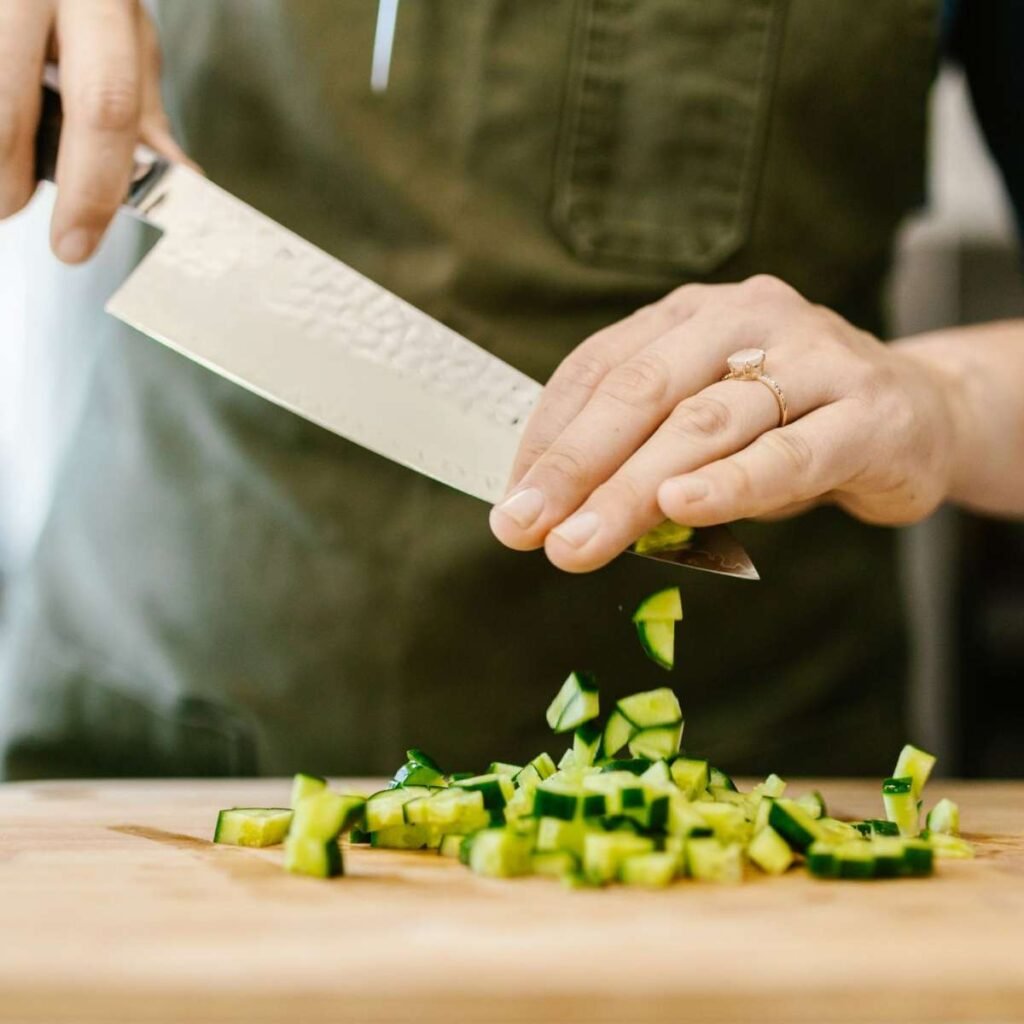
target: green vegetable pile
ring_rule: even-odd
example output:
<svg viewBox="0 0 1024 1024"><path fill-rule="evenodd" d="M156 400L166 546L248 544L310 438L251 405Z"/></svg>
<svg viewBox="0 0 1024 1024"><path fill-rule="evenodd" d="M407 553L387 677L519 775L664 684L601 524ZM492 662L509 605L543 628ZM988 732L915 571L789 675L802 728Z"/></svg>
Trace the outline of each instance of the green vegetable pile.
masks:
<svg viewBox="0 0 1024 1024"><path fill-rule="evenodd" d="M283 843L288 871L326 878L344 873L340 836L378 848L431 851L462 860L477 875L506 878L529 875L555 876L570 886L598 886L611 883L660 887L682 878L738 883L750 869L777 876L800 863L815 877L831 879L879 879L931 875L936 857L973 857L973 848L959 837L959 809L948 799L937 801L920 829L923 790L936 758L908 744L901 752L893 776L881 785L886 818L847 822L830 816L819 793L787 796L787 783L774 774L744 793L728 775L704 759L680 751L684 722L677 696L667 687L619 699L600 726L600 696L593 676L577 671L568 677L548 709L546 720L555 733L572 741L557 764L544 752L523 765L493 762L484 774L446 773L429 755L413 748L387 788L369 797L333 792L323 778L299 774L293 784L292 809L232 808L219 813L214 842L260 847ZM648 597L633 616L645 652L664 669L674 665L674 625L683 617L677 589Z"/></svg>

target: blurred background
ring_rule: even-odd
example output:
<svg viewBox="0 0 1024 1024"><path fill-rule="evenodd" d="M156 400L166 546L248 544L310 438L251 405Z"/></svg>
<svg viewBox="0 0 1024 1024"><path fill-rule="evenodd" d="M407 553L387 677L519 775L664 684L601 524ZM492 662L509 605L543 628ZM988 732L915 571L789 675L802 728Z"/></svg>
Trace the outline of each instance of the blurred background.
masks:
<svg viewBox="0 0 1024 1024"><path fill-rule="evenodd" d="M992 522L945 508L928 522L903 533L903 580L914 639L914 663L907 687L913 740L938 754L944 774L975 776L1024 775L1024 534L1024 525ZM26 213L0 228L0 607L4 576L18 571L38 533L64 440L75 427L81 394L93 357L112 327L101 306L134 262L140 246L140 227L122 216L97 259L82 270L60 267L47 253L50 195L40 194ZM894 334L909 334L942 326L1024 315L1024 274L1013 219L1002 185L976 129L962 75L953 66L943 71L933 94L930 205L904 229L891 294ZM90 347L63 345L63 326L71 318L91 317Z"/></svg>

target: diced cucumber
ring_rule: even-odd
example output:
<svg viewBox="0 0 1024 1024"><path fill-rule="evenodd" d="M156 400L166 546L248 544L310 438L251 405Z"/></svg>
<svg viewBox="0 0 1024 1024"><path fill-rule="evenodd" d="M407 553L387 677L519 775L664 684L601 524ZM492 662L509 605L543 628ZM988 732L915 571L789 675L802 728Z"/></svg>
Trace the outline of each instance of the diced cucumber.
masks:
<svg viewBox="0 0 1024 1024"><path fill-rule="evenodd" d="M945 833L928 831L922 835L934 852L936 858L970 859L975 856L974 847L968 842L957 836Z"/></svg>
<svg viewBox="0 0 1024 1024"><path fill-rule="evenodd" d="M912 781L912 792L915 801L920 800L921 795L936 762L936 757L908 743L901 751L892 778L900 778L909 777Z"/></svg>
<svg viewBox="0 0 1024 1024"><path fill-rule="evenodd" d="M628 772L605 772L583 778L582 787L586 792L603 795L605 799L605 814L617 815L632 809L640 809L646 806L646 794L644 786L640 779Z"/></svg>
<svg viewBox="0 0 1024 1024"><path fill-rule="evenodd" d="M285 851L284 866L289 872L321 878L335 877L343 874L343 859L340 847L335 840L325 841L311 837L289 836L285 843Z"/></svg>
<svg viewBox="0 0 1024 1024"><path fill-rule="evenodd" d="M373 833L385 828L403 826L405 822L403 807L406 802L431 795L435 791L425 787L409 787L381 791L370 796L365 805L366 831Z"/></svg>
<svg viewBox="0 0 1024 1024"><path fill-rule="evenodd" d="M438 830L430 826L401 824L382 828L371 833L371 845L375 848L410 850L439 847L442 835Z"/></svg>
<svg viewBox="0 0 1024 1024"><path fill-rule="evenodd" d="M629 751L636 757L644 757L653 760L669 758L678 753L684 724L681 720L672 724L643 729L635 733L628 742Z"/></svg>
<svg viewBox="0 0 1024 1024"><path fill-rule="evenodd" d="M574 731L573 746L574 764L578 767L588 767L593 766L600 755L602 736L602 730L596 722L585 722Z"/></svg>
<svg viewBox="0 0 1024 1024"><path fill-rule="evenodd" d="M796 802L814 819L819 819L826 815L827 811L824 799L819 792L813 791L797 798Z"/></svg>
<svg viewBox="0 0 1024 1024"><path fill-rule="evenodd" d="M671 670L674 666L675 646L675 622L671 620L646 620L636 622L636 630L643 650L654 663L667 670Z"/></svg>
<svg viewBox="0 0 1024 1024"><path fill-rule="evenodd" d="M435 760L423 751L416 748L412 748L406 751L407 762L397 771L390 784L391 788L422 786L436 787L446 785L448 781Z"/></svg>
<svg viewBox="0 0 1024 1024"><path fill-rule="evenodd" d="M857 839L862 837L858 829L848 822L842 821L828 817L824 817L816 821L819 833L819 838L827 842L838 843Z"/></svg>
<svg viewBox="0 0 1024 1024"><path fill-rule="evenodd" d="M922 877L930 875L933 871L934 859L933 848L927 841L917 838L909 838L903 840L905 850L902 874L907 877Z"/></svg>
<svg viewBox="0 0 1024 1024"><path fill-rule="evenodd" d="M550 877L562 878L579 870L579 862L577 857L567 850L553 850L551 851L534 853L531 857L531 867L534 874Z"/></svg>
<svg viewBox="0 0 1024 1024"><path fill-rule="evenodd" d="M535 844L537 852L547 852L561 850L569 851L579 858L583 856L583 842L588 830L582 819L576 819L571 822L552 818L539 818Z"/></svg>
<svg viewBox="0 0 1024 1024"><path fill-rule="evenodd" d="M714 838L689 838L686 844L687 872L693 879L723 883L738 883L743 881L743 864L742 847L737 843L724 845Z"/></svg>
<svg viewBox="0 0 1024 1024"><path fill-rule="evenodd" d="M713 766L709 766L709 785L714 785L730 789L735 791L737 788L732 778L722 770Z"/></svg>
<svg viewBox="0 0 1024 1024"><path fill-rule="evenodd" d="M293 810L300 800L323 790L327 788L327 781L324 777L303 773L299 773L294 776L292 785L290 805Z"/></svg>
<svg viewBox="0 0 1024 1024"><path fill-rule="evenodd" d="M672 776L669 763L664 759L653 761L651 764L640 777L643 782L650 784L659 785L672 784Z"/></svg>
<svg viewBox="0 0 1024 1024"><path fill-rule="evenodd" d="M771 808L773 802L773 798L763 797L756 801L754 815L752 825L752 830L755 835L768 826L768 821Z"/></svg>
<svg viewBox="0 0 1024 1024"><path fill-rule="evenodd" d="M513 781L508 775L485 774L460 781L453 784L452 788L459 788L471 791L480 791L483 795L484 805L487 810L496 813L501 813L507 803L513 796L515 792L515 786Z"/></svg>
<svg viewBox="0 0 1024 1024"><path fill-rule="evenodd" d="M703 837L712 835L712 831L696 808L698 806L688 802L683 798L670 799L668 817L666 824L666 830L670 836L694 836Z"/></svg>
<svg viewBox="0 0 1024 1024"><path fill-rule="evenodd" d="M766 874L777 875L783 874L793 863L794 855L788 843L771 826L766 826L751 840L746 849L747 857Z"/></svg>
<svg viewBox="0 0 1024 1024"><path fill-rule="evenodd" d="M740 808L735 804L719 802L707 802L694 805L695 808L707 826L711 828L715 836L722 842L746 841L750 835L750 826Z"/></svg>
<svg viewBox="0 0 1024 1024"><path fill-rule="evenodd" d="M899 836L899 829L895 822L881 819L865 819L867 820L851 823L863 836L882 836L886 837Z"/></svg>
<svg viewBox="0 0 1024 1024"><path fill-rule="evenodd" d="M637 775L642 775L651 765L651 760L647 758L606 758L600 762L599 766L602 773L627 772Z"/></svg>
<svg viewBox="0 0 1024 1024"><path fill-rule="evenodd" d="M768 816L768 824L787 842L790 847L798 852L804 852L813 842L822 838L822 831L818 823L796 801L786 798L780 798L772 801Z"/></svg>
<svg viewBox="0 0 1024 1024"><path fill-rule="evenodd" d="M752 803L750 795L741 793L735 790L713 785L708 788L707 792L713 801L723 803L729 803L744 808L745 813L752 807Z"/></svg>
<svg viewBox="0 0 1024 1024"><path fill-rule="evenodd" d="M552 779L538 786L534 792L533 814L538 817L556 818L561 820L570 821L577 817L580 807L580 797L578 791L556 783Z"/></svg>
<svg viewBox="0 0 1024 1024"><path fill-rule="evenodd" d="M663 851L643 854L635 854L625 857L621 863L619 871L619 879L627 885L655 888L662 888L671 884L677 873L677 856L670 852Z"/></svg>
<svg viewBox="0 0 1024 1024"><path fill-rule="evenodd" d="M625 746L636 732L636 727L616 709L611 713L606 724L603 736L603 749L606 755L613 757Z"/></svg>
<svg viewBox="0 0 1024 1024"><path fill-rule="evenodd" d="M677 585L659 590L641 601L633 615L633 622L638 623L644 621L657 620L681 621L683 617L680 591Z"/></svg>
<svg viewBox="0 0 1024 1024"><path fill-rule="evenodd" d="M682 835L667 835L663 842L664 852L672 855L675 861L675 872L677 877L683 877L686 873L686 862L685 853L687 838Z"/></svg>
<svg viewBox="0 0 1024 1024"><path fill-rule="evenodd" d="M882 787L883 801L888 819L896 824L902 837L916 836L919 831L919 811L917 798L913 789L913 778L909 776L891 778L884 780Z"/></svg>
<svg viewBox="0 0 1024 1024"><path fill-rule="evenodd" d="M618 877L620 865L628 856L654 852L654 843L652 839L621 831L614 832L589 832L584 836L583 871L589 881L598 884L614 881Z"/></svg>
<svg viewBox="0 0 1024 1024"><path fill-rule="evenodd" d="M326 789L300 799L295 808L291 825L291 833L302 838L318 839L323 842L336 839L342 833L363 822L364 811L367 801L361 797L343 795Z"/></svg>
<svg viewBox="0 0 1024 1024"><path fill-rule="evenodd" d="M941 798L926 816L926 825L931 833L943 833L949 835L958 835L960 828L960 817L958 804L947 798Z"/></svg>
<svg viewBox="0 0 1024 1024"><path fill-rule="evenodd" d="M885 836L872 836L869 841L874 860L874 878L892 878L899 877L903 872L905 861L905 847L903 842L899 837Z"/></svg>
<svg viewBox="0 0 1024 1024"><path fill-rule="evenodd" d="M838 878L838 861L835 855L836 845L819 840L812 843L806 851L808 870L812 876L820 878Z"/></svg>
<svg viewBox="0 0 1024 1024"><path fill-rule="evenodd" d="M683 526L667 520L653 528L636 540L632 549L638 554L653 554L684 549L692 539L694 532L693 527Z"/></svg>
<svg viewBox="0 0 1024 1024"><path fill-rule="evenodd" d="M427 825L426 814L430 797L421 797L407 802L403 806L403 819L406 824L419 825Z"/></svg>
<svg viewBox="0 0 1024 1024"><path fill-rule="evenodd" d="M549 727L557 733L572 731L585 722L597 717L599 713L599 697L597 685L592 675L582 672L571 672L548 709L546 717Z"/></svg>
<svg viewBox="0 0 1024 1024"><path fill-rule="evenodd" d="M693 800L709 786L709 766L706 760L691 759L683 757L677 757L671 761L671 775L674 782L689 800Z"/></svg>
<svg viewBox="0 0 1024 1024"><path fill-rule="evenodd" d="M465 836L454 833L447 833L442 839L438 851L441 856L458 859Z"/></svg>
<svg viewBox="0 0 1024 1024"><path fill-rule="evenodd" d="M778 798L783 796L787 787L786 781L772 772L764 781L753 787L749 795L752 801L763 797ZM820 813L811 816L820 817ZM802 804L807 809L806 805Z"/></svg>
<svg viewBox="0 0 1024 1024"><path fill-rule="evenodd" d="M484 798L482 792L453 788L435 791L429 798L408 802L405 806L405 818L408 823L422 824L455 833L468 834L490 825L491 816L484 806Z"/></svg>
<svg viewBox="0 0 1024 1024"><path fill-rule="evenodd" d="M514 777L523 770L523 766L501 762L492 762L488 768L488 774L496 774Z"/></svg>
<svg viewBox="0 0 1024 1024"><path fill-rule="evenodd" d="M677 724L683 718L678 700L671 688L663 687L654 690L642 692L628 696L618 701L615 709L631 723L637 730Z"/></svg>
<svg viewBox="0 0 1024 1024"><path fill-rule="evenodd" d="M528 838L502 828L481 830L473 838L469 853L469 867L476 874L487 877L507 878L531 874L531 844Z"/></svg>
<svg viewBox="0 0 1024 1024"><path fill-rule="evenodd" d="M214 843L259 848L276 845L282 842L287 834L292 820L293 813L290 809L272 808L232 808L221 810L218 814L214 835Z"/></svg>
<svg viewBox="0 0 1024 1024"><path fill-rule="evenodd" d="M870 879L875 877L875 857L871 844L862 839L855 839L837 845L834 850L837 867L837 877L844 879Z"/></svg>
<svg viewBox="0 0 1024 1024"><path fill-rule="evenodd" d="M530 790L540 782L554 774L557 770L555 763L548 753L542 753L530 761L513 779L515 786ZM457 781L464 781L472 776L468 775Z"/></svg>

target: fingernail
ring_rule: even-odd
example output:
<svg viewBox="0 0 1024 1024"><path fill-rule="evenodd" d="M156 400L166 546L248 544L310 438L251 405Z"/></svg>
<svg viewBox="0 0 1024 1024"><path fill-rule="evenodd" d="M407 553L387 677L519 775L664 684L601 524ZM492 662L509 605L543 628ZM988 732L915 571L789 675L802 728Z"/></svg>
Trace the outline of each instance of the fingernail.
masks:
<svg viewBox="0 0 1024 1024"><path fill-rule="evenodd" d="M83 262L90 254L93 248L95 237L93 233L84 228L77 228L69 231L57 240L55 246L55 253L62 262L74 264Z"/></svg>
<svg viewBox="0 0 1024 1024"><path fill-rule="evenodd" d="M600 524L600 517L595 511L586 511L574 515L551 532L574 547L581 547L594 536Z"/></svg>
<svg viewBox="0 0 1024 1024"><path fill-rule="evenodd" d="M672 497L685 503L701 500L709 494L709 485L705 480L698 477L682 477L672 481L666 485L670 490Z"/></svg>
<svg viewBox="0 0 1024 1024"><path fill-rule="evenodd" d="M497 507L497 510L511 519L522 529L526 529L533 525L539 517L544 505L544 497L541 491L535 488L528 488L514 494Z"/></svg>

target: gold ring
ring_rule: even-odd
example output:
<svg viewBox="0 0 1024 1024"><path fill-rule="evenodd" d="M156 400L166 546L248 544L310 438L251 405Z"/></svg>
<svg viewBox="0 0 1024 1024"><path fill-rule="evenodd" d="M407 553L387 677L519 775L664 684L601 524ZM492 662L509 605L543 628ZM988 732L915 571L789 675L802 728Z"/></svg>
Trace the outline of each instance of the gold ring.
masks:
<svg viewBox="0 0 1024 1024"><path fill-rule="evenodd" d="M757 381L767 387L772 393L778 405L780 416L780 427L784 427L788 421L788 403L781 387L773 378L764 373L767 353L762 349L751 348L738 351L729 356L727 362L729 371L721 380Z"/></svg>

